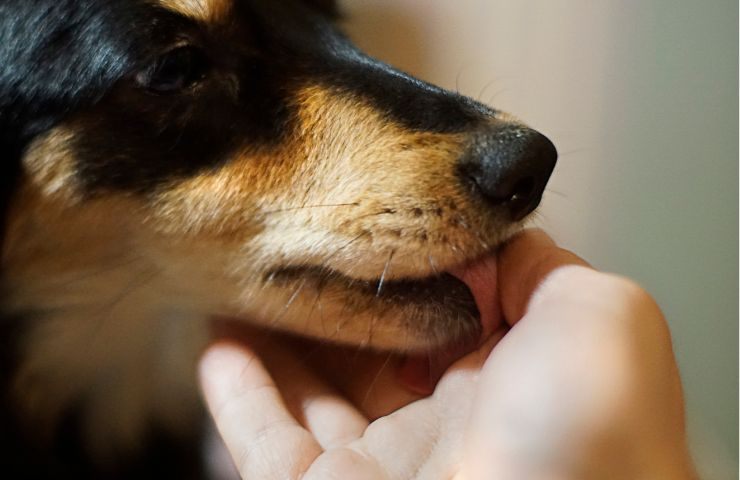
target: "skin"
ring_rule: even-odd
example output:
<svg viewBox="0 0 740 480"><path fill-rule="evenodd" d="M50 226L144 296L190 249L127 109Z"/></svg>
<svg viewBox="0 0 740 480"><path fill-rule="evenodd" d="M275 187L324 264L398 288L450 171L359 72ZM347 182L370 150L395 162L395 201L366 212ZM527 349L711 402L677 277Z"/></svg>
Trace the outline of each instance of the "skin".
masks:
<svg viewBox="0 0 740 480"><path fill-rule="evenodd" d="M430 397L418 398L398 378L399 358L364 353L351 355L335 347L309 351L298 341L220 330L228 340L217 340L203 355L200 365L201 386L216 425L242 477L266 479L443 479L466 480L501 478L576 480L589 479L696 479L687 447L681 386L666 321L650 295L629 280L595 271L573 253L561 249L542 231L526 231L504 246L496 261L501 312L507 323L478 349L449 367Z"/></svg>

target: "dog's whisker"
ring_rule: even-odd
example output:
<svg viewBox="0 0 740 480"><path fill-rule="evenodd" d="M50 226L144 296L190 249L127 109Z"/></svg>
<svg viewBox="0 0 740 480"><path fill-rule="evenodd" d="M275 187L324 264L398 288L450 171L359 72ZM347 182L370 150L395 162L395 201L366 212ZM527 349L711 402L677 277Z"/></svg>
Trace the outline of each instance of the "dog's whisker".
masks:
<svg viewBox="0 0 740 480"><path fill-rule="evenodd" d="M389 366L391 361L394 356L392 353L388 353L388 354L385 360L374 376L373 380L369 384L361 404L360 404L362 408L365 408L376 385L379 380L387 367Z"/></svg>
<svg viewBox="0 0 740 480"><path fill-rule="evenodd" d="M316 296L305 318L306 318L304 326L304 332L308 331L310 324L312 320L312 315L316 308L324 288L324 286L321 282L316 290ZM321 332L326 336L326 331Z"/></svg>
<svg viewBox="0 0 740 480"><path fill-rule="evenodd" d="M536 227L542 227L542 224L545 219L544 220L544 215L539 211L534 211L529 218L527 223Z"/></svg>
<svg viewBox="0 0 740 480"><path fill-rule="evenodd" d="M108 302L100 307L95 313L99 318L99 320L91 331L90 341L92 341L104 328L112 316L111 313L129 297L135 293L148 285L162 272L162 268L148 268L138 274L133 276L126 286L114 297Z"/></svg>
<svg viewBox="0 0 740 480"><path fill-rule="evenodd" d="M440 274L435 261L432 254L428 252L427 258L428 256L428 262L431 269L433 273L437 276Z"/></svg>
<svg viewBox="0 0 740 480"><path fill-rule="evenodd" d="M339 315L340 318L344 319L337 323L335 330L334 335L338 336L340 331L350 322L351 318L350 316L345 316L346 311L349 307L345 301L340 310Z"/></svg>
<svg viewBox="0 0 740 480"><path fill-rule="evenodd" d="M350 240L338 248L331 254L323 260L322 264L327 264L332 259L338 255L347 248L365 236L369 235L369 232L365 231ZM262 292L270 284L273 282L278 275L279 270L275 269L262 281ZM309 280L305 278L301 281L299 286L289 299L287 307L294 301L296 296ZM326 288L326 284L330 279L330 275L328 271L324 273L325 276L319 279L319 288L322 289ZM285 307L271 324L275 324L284 314L286 309Z"/></svg>
<svg viewBox="0 0 740 480"><path fill-rule="evenodd" d="M509 88L502 88L493 93L494 94L490 97L489 97L486 103L491 104L495 98L506 92L510 90Z"/></svg>
<svg viewBox="0 0 740 480"><path fill-rule="evenodd" d="M564 156L572 155L578 153L588 152L592 150L592 149L584 147L585 148L579 148L565 151L561 152L558 152L558 157L561 161Z"/></svg>
<svg viewBox="0 0 740 480"><path fill-rule="evenodd" d="M492 80L485 84L485 85L479 93L476 98L479 102L488 89L498 81L498 79L492 79Z"/></svg>
<svg viewBox="0 0 740 480"><path fill-rule="evenodd" d="M304 202L302 203L301 208L305 208L308 204L310 196L310 194L312 191L317 182L317 178L312 178L310 182L307 187L303 193L304 198Z"/></svg>
<svg viewBox="0 0 740 480"><path fill-rule="evenodd" d="M368 231L364 231L338 248L331 254L328 257L324 258L322 264L327 265L329 261L333 259L345 250L361 239L372 234Z"/></svg>
<svg viewBox="0 0 740 480"><path fill-rule="evenodd" d="M391 262L395 251L391 251L387 260L383 271L381 275L377 286L376 297L378 297L382 294L382 289L384 285L386 277L389 271Z"/></svg>
<svg viewBox="0 0 740 480"><path fill-rule="evenodd" d="M53 289L70 287L78 283L83 282L116 270L128 267L142 260L144 258L140 256L135 256L120 262L111 262L101 261L102 268L82 273L80 275L70 278L65 279L59 282L52 282L43 284L45 288ZM115 256L114 258L119 258L119 256Z"/></svg>
<svg viewBox="0 0 740 480"><path fill-rule="evenodd" d="M455 82L455 92L459 94L460 91L459 86L460 78L463 72L464 68L465 67L463 67L459 69L456 75Z"/></svg>
<svg viewBox="0 0 740 480"><path fill-rule="evenodd" d="M271 325L275 326L282 320L284 316L288 311L300 294L307 282L307 279L303 279L298 286L291 295L288 300L279 313L276 317L272 320Z"/></svg>
<svg viewBox="0 0 740 480"><path fill-rule="evenodd" d="M270 215L279 213L290 212L304 209L323 208L333 208L353 206L354 207L359 206L359 202L351 202L347 203L329 204L308 205L304 205L292 207L288 207L280 209L272 210L261 212L262 215Z"/></svg>
<svg viewBox="0 0 740 480"><path fill-rule="evenodd" d="M383 215L392 215L396 213L397 213L395 209L391 208L384 208L382 210L364 215L357 217L354 219L355 221L360 220L366 218Z"/></svg>
<svg viewBox="0 0 740 480"><path fill-rule="evenodd" d="M375 331L375 327L378 321L379 312L375 312L371 317L368 327L368 332L367 341L366 345L372 346L373 342L373 336Z"/></svg>
<svg viewBox="0 0 740 480"><path fill-rule="evenodd" d="M565 193L555 190L548 188L546 188L545 192L550 193L556 195L560 197L565 198L567 199L568 197Z"/></svg>

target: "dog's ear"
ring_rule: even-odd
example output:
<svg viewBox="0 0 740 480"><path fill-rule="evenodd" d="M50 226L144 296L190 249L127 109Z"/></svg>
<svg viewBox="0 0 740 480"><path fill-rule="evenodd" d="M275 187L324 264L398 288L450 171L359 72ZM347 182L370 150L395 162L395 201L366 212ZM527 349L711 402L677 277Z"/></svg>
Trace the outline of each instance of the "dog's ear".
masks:
<svg viewBox="0 0 740 480"><path fill-rule="evenodd" d="M339 19L341 16L340 8L338 4L337 0L302 0L304 3L332 19Z"/></svg>

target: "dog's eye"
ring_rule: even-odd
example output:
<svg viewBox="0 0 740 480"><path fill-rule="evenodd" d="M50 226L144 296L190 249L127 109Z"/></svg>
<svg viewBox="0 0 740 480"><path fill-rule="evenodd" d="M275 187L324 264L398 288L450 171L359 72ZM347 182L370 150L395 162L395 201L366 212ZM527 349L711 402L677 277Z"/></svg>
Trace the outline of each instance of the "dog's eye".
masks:
<svg viewBox="0 0 740 480"><path fill-rule="evenodd" d="M158 58L155 63L144 71L139 73L136 78L139 85L154 93L162 94L175 93L191 86L204 78L207 68L207 62L204 54L196 48L191 46L184 46L172 50Z"/></svg>

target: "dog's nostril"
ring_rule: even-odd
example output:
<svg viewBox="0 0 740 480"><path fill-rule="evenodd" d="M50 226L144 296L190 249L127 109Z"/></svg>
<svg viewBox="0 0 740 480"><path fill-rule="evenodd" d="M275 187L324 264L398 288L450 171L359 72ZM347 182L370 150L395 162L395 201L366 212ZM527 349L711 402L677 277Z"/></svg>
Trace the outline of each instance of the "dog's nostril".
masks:
<svg viewBox="0 0 740 480"><path fill-rule="evenodd" d="M518 181L514 186L514 190L512 194L509 199L509 201L520 201L528 199L532 197L535 190L535 181L532 177L528 177Z"/></svg>
<svg viewBox="0 0 740 480"><path fill-rule="evenodd" d="M505 209L513 221L521 220L535 209L541 200L542 194L556 162L557 152L553 144L544 136L533 130L518 126L483 132L476 135L470 149L461 162L461 172L467 180L472 180L476 191L492 206Z"/></svg>
<svg viewBox="0 0 740 480"><path fill-rule="evenodd" d="M537 180L533 177L529 176L518 180L512 185L501 185L494 191L483 191L484 196L488 202L494 205L506 208L510 213L512 219L516 221L522 219L534 209L539 202L539 198L541 194L537 187Z"/></svg>

